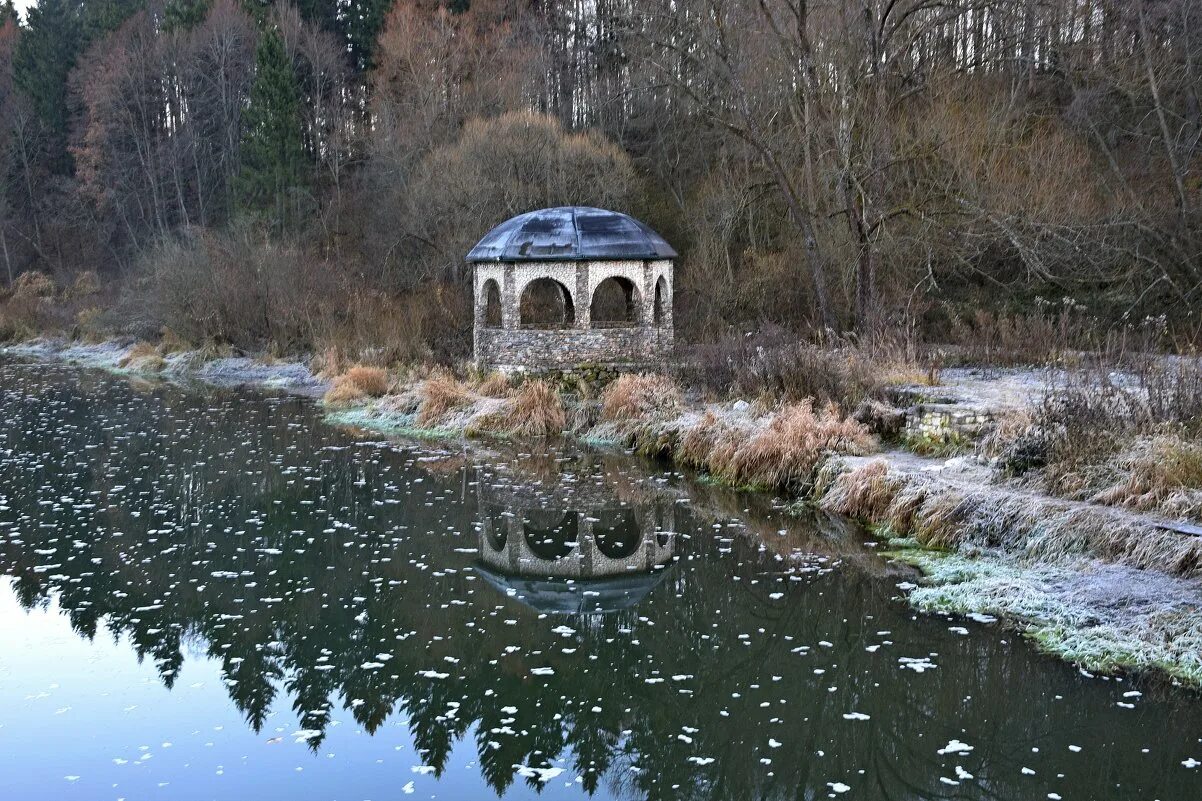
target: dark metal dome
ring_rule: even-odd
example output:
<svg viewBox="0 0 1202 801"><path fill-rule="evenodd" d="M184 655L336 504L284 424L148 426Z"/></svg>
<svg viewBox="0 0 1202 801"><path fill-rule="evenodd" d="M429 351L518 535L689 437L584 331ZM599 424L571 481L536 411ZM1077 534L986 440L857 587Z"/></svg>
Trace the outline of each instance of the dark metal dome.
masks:
<svg viewBox="0 0 1202 801"><path fill-rule="evenodd" d="M514 217L491 230L466 256L468 262L500 261L662 259L675 259L678 254L661 236L641 222L625 214L589 207L554 207L530 212Z"/></svg>

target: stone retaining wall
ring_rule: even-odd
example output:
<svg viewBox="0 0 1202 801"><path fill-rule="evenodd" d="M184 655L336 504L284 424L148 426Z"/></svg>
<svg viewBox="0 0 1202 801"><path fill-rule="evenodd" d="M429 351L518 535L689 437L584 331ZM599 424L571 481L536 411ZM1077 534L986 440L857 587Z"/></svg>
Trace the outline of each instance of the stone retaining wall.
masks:
<svg viewBox="0 0 1202 801"><path fill-rule="evenodd" d="M660 364L670 355L673 345L671 331L657 328L634 327L599 329L478 329L476 333L476 358L478 362L506 372L518 372L526 370L569 369L583 363L616 364Z"/></svg>
<svg viewBox="0 0 1202 801"><path fill-rule="evenodd" d="M936 441L942 441L955 438L974 439L981 435L983 431L993 420L994 416L986 410L950 404L919 404L907 410L903 435L908 439L922 439Z"/></svg>

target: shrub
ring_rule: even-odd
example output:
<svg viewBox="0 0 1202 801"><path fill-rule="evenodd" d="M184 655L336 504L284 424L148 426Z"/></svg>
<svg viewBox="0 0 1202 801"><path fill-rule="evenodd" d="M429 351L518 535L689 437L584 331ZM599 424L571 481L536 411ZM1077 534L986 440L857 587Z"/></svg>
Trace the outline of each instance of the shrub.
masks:
<svg viewBox="0 0 1202 801"><path fill-rule="evenodd" d="M323 400L328 405L343 405L368 398L380 397L387 393L389 386L388 374L381 368L362 365L356 365L337 378Z"/></svg>
<svg viewBox="0 0 1202 801"><path fill-rule="evenodd" d="M1111 486L1123 454L1139 438L1155 437L1168 431L1186 441L1202 441L1202 364L1192 359L1165 360L1153 357L1119 372L1097 361L1067 374L1063 381L1048 386L1032 427L1047 438L1046 479L1052 490L1074 497L1086 497L1097 492L1103 484Z"/></svg>
<svg viewBox="0 0 1202 801"><path fill-rule="evenodd" d="M67 292L68 296L74 299L79 299L91 297L97 294L101 291L101 285L99 277L95 271L89 270L79 274Z"/></svg>
<svg viewBox="0 0 1202 801"><path fill-rule="evenodd" d="M846 344L830 347L804 342L795 335L778 328L767 328L753 335L725 337L716 344L696 346L688 353L678 374L685 384L698 387L718 396L756 397L766 392L775 398L794 401L811 398L820 403L833 401L851 410L866 398L883 398L885 385L885 373L859 350Z"/></svg>
<svg viewBox="0 0 1202 801"><path fill-rule="evenodd" d="M432 281L394 295L369 285L360 274L341 269L341 264L323 260L295 244L273 241L247 225L220 231L193 229L157 244L142 256L139 270L146 284L151 331L169 325L186 341L225 343L245 352L268 350L281 354L332 351L339 353L339 362L364 362L382 365L406 364L461 355L470 342L470 297L459 284ZM328 375L340 373L326 365L323 372Z"/></svg>
<svg viewBox="0 0 1202 801"><path fill-rule="evenodd" d="M29 271L19 275L14 284L13 298L46 298L53 297L56 292L56 287L52 279L44 273L37 271Z"/></svg>
<svg viewBox="0 0 1202 801"><path fill-rule="evenodd" d="M568 132L555 117L526 111L469 119L458 130L458 138L428 152L416 167L399 206L380 204L371 213L387 216L389 226L399 212L409 217L409 230L420 230L438 246L416 251L400 269L393 269L391 279L408 289L416 281L440 278L457 268L464 254L494 222L505 219L520 209L533 209L558 204L621 208L627 205L637 183L632 160L621 147L594 130ZM384 260L396 258L390 251Z"/></svg>
<svg viewBox="0 0 1202 801"><path fill-rule="evenodd" d="M610 384L602 393L601 420L611 422L634 421L671 418L680 411L682 404L680 391L673 381L666 376L654 374L625 374Z"/></svg>

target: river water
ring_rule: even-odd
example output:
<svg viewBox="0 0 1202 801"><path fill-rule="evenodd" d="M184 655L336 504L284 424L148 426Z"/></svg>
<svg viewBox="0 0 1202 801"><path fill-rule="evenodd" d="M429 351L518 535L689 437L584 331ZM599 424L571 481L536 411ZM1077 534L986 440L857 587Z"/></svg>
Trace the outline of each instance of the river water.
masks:
<svg viewBox="0 0 1202 801"><path fill-rule="evenodd" d="M765 501L705 486L622 455L584 451L406 443L330 427L313 401L261 393L154 385L71 368L0 361L0 799L86 799L611 799L1202 799L1202 698L1159 683L1091 677L1043 656L998 623L915 615L900 599L912 575L882 559L854 526L824 517L789 517Z"/></svg>

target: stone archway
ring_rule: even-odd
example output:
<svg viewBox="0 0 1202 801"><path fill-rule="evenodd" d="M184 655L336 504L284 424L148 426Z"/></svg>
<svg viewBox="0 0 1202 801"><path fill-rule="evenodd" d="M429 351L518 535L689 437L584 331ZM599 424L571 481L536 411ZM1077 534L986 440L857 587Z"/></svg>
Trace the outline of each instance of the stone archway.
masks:
<svg viewBox="0 0 1202 801"><path fill-rule="evenodd" d="M575 309L571 291L563 284L549 277L541 277L531 281L523 288L519 303L520 326L524 328L543 329L571 328L575 322Z"/></svg>
<svg viewBox="0 0 1202 801"><path fill-rule="evenodd" d="M500 288L496 280L490 278L484 282L482 289L482 325L486 328L502 328L503 319Z"/></svg>
<svg viewBox="0 0 1202 801"><path fill-rule="evenodd" d="M658 328L663 326L667 322L668 312L668 294L669 292L665 278L661 275L655 283L653 303L653 325Z"/></svg>
<svg viewBox="0 0 1202 801"><path fill-rule="evenodd" d="M611 328L634 327L639 324L640 297L637 287L630 279L622 276L610 276L601 281L593 292L590 310L590 320L593 328Z"/></svg>

